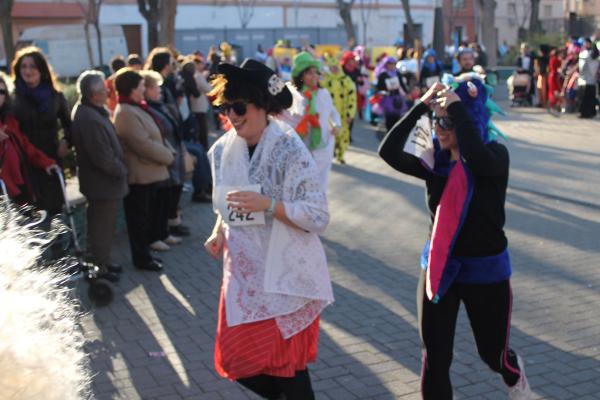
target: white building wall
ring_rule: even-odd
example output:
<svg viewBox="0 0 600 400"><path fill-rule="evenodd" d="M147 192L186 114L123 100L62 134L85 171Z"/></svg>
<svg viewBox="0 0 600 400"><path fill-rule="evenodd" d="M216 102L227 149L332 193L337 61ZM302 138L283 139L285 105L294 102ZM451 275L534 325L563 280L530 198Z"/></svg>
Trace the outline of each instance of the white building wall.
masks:
<svg viewBox="0 0 600 400"><path fill-rule="evenodd" d="M331 28L344 26L336 8L324 8L324 0L288 0L279 2L290 4L264 7L260 6L255 7L254 14L247 28L313 27ZM176 18L176 29L192 29L203 28L227 29L240 28L241 24L237 7L224 5L219 6L182 4L178 6ZM397 39L403 37L404 15L399 0L380 0L370 2L384 6L384 8L373 8L370 12L367 30L367 46L390 45ZM147 26L136 5L126 4L106 3L102 5L100 20L102 25L121 24L140 24L142 28L142 48L145 55L148 51L147 38ZM411 1L413 22L423 24L423 44L432 43L433 29L433 6L431 0ZM353 21L357 29L357 43L363 44L363 27L361 17L360 2L356 2L352 13ZM318 5L311 8L311 3Z"/></svg>

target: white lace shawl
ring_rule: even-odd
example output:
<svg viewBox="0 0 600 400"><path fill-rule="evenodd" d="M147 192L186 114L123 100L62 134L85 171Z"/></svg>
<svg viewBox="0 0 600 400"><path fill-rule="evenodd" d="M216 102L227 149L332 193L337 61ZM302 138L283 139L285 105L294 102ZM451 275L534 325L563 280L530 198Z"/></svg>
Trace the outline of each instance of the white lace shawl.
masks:
<svg viewBox="0 0 600 400"><path fill-rule="evenodd" d="M287 124L271 119L258 144L250 161L246 141L239 137L233 128L220 138L209 151L214 186L213 193L217 193L218 186L237 186L260 183L263 193L283 202L287 217L305 231L295 229L271 218L266 218L266 226L235 227L224 224L226 243L224 255L224 271L223 284L228 326L275 318L283 337L289 338L311 324L325 307L334 301L324 250L317 234L324 232L329 220L326 196L321 190L314 160L296 133Z"/></svg>

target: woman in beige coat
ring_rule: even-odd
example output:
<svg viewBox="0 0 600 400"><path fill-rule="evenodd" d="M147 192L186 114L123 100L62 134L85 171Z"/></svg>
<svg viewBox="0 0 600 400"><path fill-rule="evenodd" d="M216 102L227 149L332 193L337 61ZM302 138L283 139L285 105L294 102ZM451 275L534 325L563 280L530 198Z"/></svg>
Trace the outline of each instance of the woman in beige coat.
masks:
<svg viewBox="0 0 600 400"><path fill-rule="evenodd" d="M133 261L136 268L155 271L161 271L163 267L161 263L152 257L150 251L150 240L151 220L150 216L151 204L156 194L158 182L167 180L169 176L167 166L174 162L174 152L165 143L159 127L159 123L149 110L144 98L145 87L143 78L138 72L126 67L118 72L115 81L115 85L118 95L118 103L114 116L114 123L124 151L124 157L129 173L128 177L129 193L124 200L124 208Z"/></svg>

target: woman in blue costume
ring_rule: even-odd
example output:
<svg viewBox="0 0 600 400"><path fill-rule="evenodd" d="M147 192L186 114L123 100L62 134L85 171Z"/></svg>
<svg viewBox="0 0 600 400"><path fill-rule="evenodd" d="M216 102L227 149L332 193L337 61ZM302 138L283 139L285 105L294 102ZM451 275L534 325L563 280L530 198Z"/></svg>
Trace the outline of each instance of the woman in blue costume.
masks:
<svg viewBox="0 0 600 400"><path fill-rule="evenodd" d="M465 305L479 354L484 362L494 371L499 373L507 386L510 399L530 399L531 393L521 359L509 346L509 339L512 296L510 283L511 267L503 226L505 221L505 198L508 180L509 156L506 147L494 140L497 131L491 122L489 108L494 105L488 98L489 90L477 76L471 74L458 79L451 87L438 83L434 84L399 122L392 127L380 146L379 154L390 166L401 172L424 180L427 188L427 203L432 220L431 234L423 252L422 262L423 272L418 291L419 327L423 346L422 395L425 400L447 400L453 397L449 372L452 360L456 320L461 301ZM433 110L433 126L429 116Z"/></svg>

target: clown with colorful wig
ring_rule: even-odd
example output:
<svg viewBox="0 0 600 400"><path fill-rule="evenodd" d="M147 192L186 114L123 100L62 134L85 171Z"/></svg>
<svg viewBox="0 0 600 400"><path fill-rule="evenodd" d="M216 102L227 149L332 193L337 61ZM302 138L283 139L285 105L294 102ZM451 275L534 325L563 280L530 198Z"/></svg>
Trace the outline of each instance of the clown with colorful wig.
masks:
<svg viewBox="0 0 600 400"><path fill-rule="evenodd" d="M495 140L499 132L490 120L491 111L500 111L489 98L491 90L478 75L471 73L455 77L447 76L442 79L447 84L435 83L403 118L388 132L379 149L380 156L397 171L425 180L427 195L427 203L431 219L431 232L421 258L422 271L417 293L418 317L423 350L422 397L426 400L450 400L453 396L449 372L453 355L453 344L457 317L461 301L466 308L479 354L485 363L494 371L500 374L508 390L509 399L531 399L531 391L525 374L523 360L509 346L509 339L512 298L510 278L512 272L507 239L504 232L505 214L505 201L509 169L509 155L506 147Z"/></svg>
<svg viewBox="0 0 600 400"><path fill-rule="evenodd" d="M334 157L341 163L345 165L345 160L344 156L347 149L349 147L352 125L357 109L357 93L356 86L350 77L344 73L337 58L326 55L325 60L329 70L320 84L329 92L333 100L335 107L341 118L341 129L335 137Z"/></svg>

